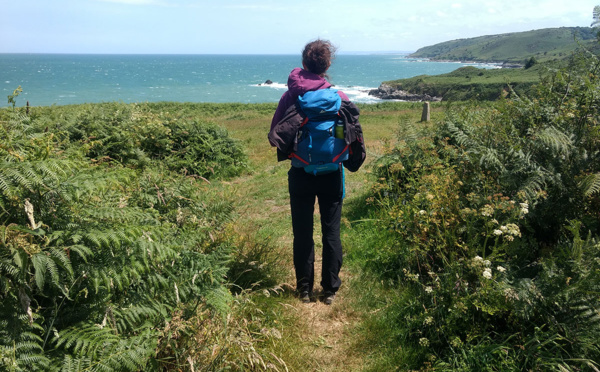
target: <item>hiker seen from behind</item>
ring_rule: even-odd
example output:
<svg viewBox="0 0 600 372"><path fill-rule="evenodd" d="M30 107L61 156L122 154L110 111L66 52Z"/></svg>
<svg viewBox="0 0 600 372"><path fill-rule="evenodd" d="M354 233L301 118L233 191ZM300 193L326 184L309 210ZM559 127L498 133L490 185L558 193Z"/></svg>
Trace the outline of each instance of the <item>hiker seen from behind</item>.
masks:
<svg viewBox="0 0 600 372"><path fill-rule="evenodd" d="M343 92L332 88L327 73L335 54L335 47L327 40L317 40L307 44L302 53L302 68L293 69L288 78L288 90L283 94L273 117L268 137L271 145L277 148L278 161L292 161L288 176L293 236L293 256L296 279L296 290L301 300L306 303L317 300L314 289L314 268L315 254L313 234L313 217L316 200L319 204L323 248L321 280L322 300L325 304L331 305L342 283L339 276L343 258L342 244L340 234L340 222L345 189L344 175L345 169L352 172L357 171L365 161L366 153L362 131L359 121L359 110Z"/></svg>

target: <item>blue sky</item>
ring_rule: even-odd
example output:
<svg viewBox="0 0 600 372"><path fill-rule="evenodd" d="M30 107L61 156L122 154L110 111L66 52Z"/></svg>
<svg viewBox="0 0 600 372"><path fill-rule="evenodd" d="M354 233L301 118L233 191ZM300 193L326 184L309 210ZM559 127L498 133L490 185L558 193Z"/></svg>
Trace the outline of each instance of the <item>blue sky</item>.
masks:
<svg viewBox="0 0 600 372"><path fill-rule="evenodd" d="M416 0L404 1L370 0L366 1L344 0L309 0L293 1L271 0L230 0L208 1L174 0L0 0L2 12L0 19L0 53L110 53L213 54L298 54L306 42L320 37L331 40L341 52L366 51L413 51L421 47L454 39L563 26L587 26L591 25L593 7L600 4L600 0Z"/></svg>

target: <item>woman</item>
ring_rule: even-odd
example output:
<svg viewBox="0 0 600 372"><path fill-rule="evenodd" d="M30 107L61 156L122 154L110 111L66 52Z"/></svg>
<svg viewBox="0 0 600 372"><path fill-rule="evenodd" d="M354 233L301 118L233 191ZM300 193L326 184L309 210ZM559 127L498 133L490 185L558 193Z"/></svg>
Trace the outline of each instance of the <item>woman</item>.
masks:
<svg viewBox="0 0 600 372"><path fill-rule="evenodd" d="M313 301L314 271L313 219L315 199L318 199L321 220L323 251L321 285L323 289L323 303L331 305L341 284L339 276L342 263L342 246L340 236L340 223L344 192L344 170L340 163L339 169L330 173L319 175L312 174L297 166L292 166L288 173L288 177L293 233L293 252L298 294L303 303ZM330 88L331 84L326 79L326 73L330 66L336 50L329 41L317 40L306 44L302 54L303 69L295 68L290 74L288 80L288 89L281 98L271 124L269 139L272 145L278 147L278 159L284 160L289 158L301 124L305 116L296 101L306 93ZM351 171L357 170L364 160L365 154L362 138L362 131L358 122L359 111L342 91L336 91L341 101L340 117L345 117L346 139L347 147L357 149L345 165Z"/></svg>

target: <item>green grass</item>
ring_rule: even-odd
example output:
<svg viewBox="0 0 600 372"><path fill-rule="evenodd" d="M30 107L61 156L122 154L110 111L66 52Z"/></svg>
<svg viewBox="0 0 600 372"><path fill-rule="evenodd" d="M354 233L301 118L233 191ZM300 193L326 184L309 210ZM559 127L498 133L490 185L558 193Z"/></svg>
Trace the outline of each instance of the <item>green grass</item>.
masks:
<svg viewBox="0 0 600 372"><path fill-rule="evenodd" d="M508 95L511 88L518 94L528 94L534 85L539 83L541 74L545 73L545 66L538 64L528 69L482 69L470 66L460 68L452 72L439 75L421 75L410 78L388 81L382 83L392 87L417 94L428 94L432 96L443 97L443 101L461 101L474 99L479 100L495 100Z"/></svg>

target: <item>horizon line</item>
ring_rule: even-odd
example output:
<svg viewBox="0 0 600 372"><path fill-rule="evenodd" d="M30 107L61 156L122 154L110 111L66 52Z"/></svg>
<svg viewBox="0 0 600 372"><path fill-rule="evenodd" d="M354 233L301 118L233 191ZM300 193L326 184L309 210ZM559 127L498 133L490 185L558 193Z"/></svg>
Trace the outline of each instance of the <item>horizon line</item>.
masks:
<svg viewBox="0 0 600 372"><path fill-rule="evenodd" d="M280 56L288 55L292 56L299 55L299 53L231 53L227 52L221 53L171 53L151 52L137 53L115 52L0 52L0 55L14 54L31 55L141 55L196 55L215 56L228 55L251 56L269 56L267 55ZM339 55L352 55L385 54L408 54L416 52L414 51L403 51L386 50L382 51L341 51L336 54Z"/></svg>

